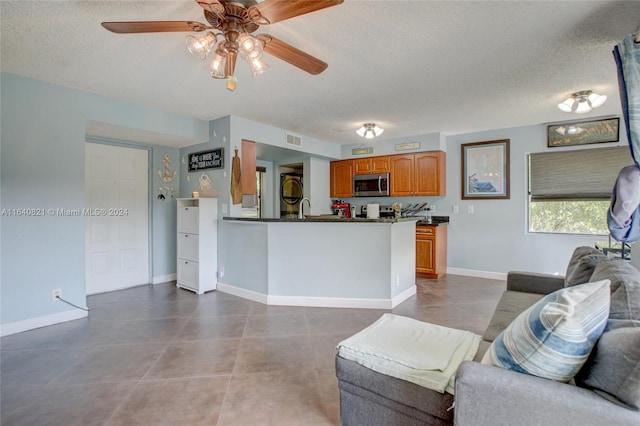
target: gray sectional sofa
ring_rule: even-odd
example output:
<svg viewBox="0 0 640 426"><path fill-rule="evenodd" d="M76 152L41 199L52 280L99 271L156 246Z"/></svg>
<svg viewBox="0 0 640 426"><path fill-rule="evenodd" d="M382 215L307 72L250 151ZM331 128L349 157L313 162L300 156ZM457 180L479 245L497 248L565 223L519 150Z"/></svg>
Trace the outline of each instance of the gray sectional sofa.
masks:
<svg viewBox="0 0 640 426"><path fill-rule="evenodd" d="M463 362L458 370L455 386L455 397L447 393L442 394L399 379L381 374L336 355L336 368L340 394L341 422L343 426L368 425L450 425L564 425L640 425L640 299L640 272L623 260L610 259L591 247L578 247L570 260L565 277L523 272L510 272L507 278L507 287L484 334L474 361ZM605 331L599 339L587 362L573 381L567 384L482 364L479 362L495 338L523 311L548 294L564 287L603 279L611 280L611 308Z"/></svg>

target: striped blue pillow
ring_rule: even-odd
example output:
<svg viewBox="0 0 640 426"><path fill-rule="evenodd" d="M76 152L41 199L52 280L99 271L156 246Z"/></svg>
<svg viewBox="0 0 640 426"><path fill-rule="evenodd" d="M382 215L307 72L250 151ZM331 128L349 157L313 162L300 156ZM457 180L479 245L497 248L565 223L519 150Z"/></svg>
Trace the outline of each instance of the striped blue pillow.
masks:
<svg viewBox="0 0 640 426"><path fill-rule="evenodd" d="M564 288L548 295L522 313L496 338L483 358L482 363L536 376L563 382L569 382L586 361L591 351L607 324L610 302L610 280L601 281Z"/></svg>

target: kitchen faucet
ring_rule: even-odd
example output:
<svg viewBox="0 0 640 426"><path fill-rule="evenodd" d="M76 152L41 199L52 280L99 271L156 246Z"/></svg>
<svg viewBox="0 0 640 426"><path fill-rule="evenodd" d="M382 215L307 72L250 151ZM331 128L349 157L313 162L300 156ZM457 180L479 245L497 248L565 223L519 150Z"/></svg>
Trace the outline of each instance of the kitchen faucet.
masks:
<svg viewBox="0 0 640 426"><path fill-rule="evenodd" d="M299 219L303 219L303 205L305 200L308 202L309 210L311 209L310 199L304 197L300 203L300 205L298 217Z"/></svg>

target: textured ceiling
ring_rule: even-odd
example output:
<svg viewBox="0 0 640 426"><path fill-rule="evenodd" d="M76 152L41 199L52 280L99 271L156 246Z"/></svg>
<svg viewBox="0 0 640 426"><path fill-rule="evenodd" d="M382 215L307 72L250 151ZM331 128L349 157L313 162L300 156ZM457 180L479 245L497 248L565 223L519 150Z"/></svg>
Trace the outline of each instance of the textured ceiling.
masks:
<svg viewBox="0 0 640 426"><path fill-rule="evenodd" d="M269 33L329 63L327 71L315 77L267 55L270 67L264 75L252 79L246 63L238 60L236 92L226 91L224 81L211 79L207 71L208 62L197 61L186 52L184 33L116 35L100 27L102 21L189 20L205 22L202 10L194 1L0 1L1 70L7 72L207 120L232 114L331 142L345 144L361 142L353 130L370 120L385 128L384 139L439 132L449 135L483 130L620 114L616 68L610 51L626 35L636 31L640 22L640 1L608 1L367 1L345 0L344 4L260 28L257 33ZM581 117L560 112L555 105L572 92L589 89L609 95L606 105Z"/></svg>

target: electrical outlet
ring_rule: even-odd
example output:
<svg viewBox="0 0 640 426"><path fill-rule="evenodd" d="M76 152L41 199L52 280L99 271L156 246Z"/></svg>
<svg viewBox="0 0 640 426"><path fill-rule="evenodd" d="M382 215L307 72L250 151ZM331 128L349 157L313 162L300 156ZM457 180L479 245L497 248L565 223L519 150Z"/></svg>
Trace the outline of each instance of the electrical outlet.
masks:
<svg viewBox="0 0 640 426"><path fill-rule="evenodd" d="M59 299L57 298L62 298L62 290L60 289L55 289L53 290L52 291L52 300L55 301Z"/></svg>
<svg viewBox="0 0 640 426"><path fill-rule="evenodd" d="M224 267L220 267L219 270L218 274L218 278L223 278L225 274L225 272Z"/></svg>
<svg viewBox="0 0 640 426"><path fill-rule="evenodd" d="M429 210L431 213L435 213L436 211L436 207L435 205L431 205L429 208Z"/></svg>
<svg viewBox="0 0 640 426"><path fill-rule="evenodd" d="M458 205L454 205L453 208L453 213L457 213L455 214L459 213L459 207Z"/></svg>
<svg viewBox="0 0 640 426"><path fill-rule="evenodd" d="M467 209L468 213L469 214L473 214L474 212L474 207L473 205L469 205Z"/></svg>

